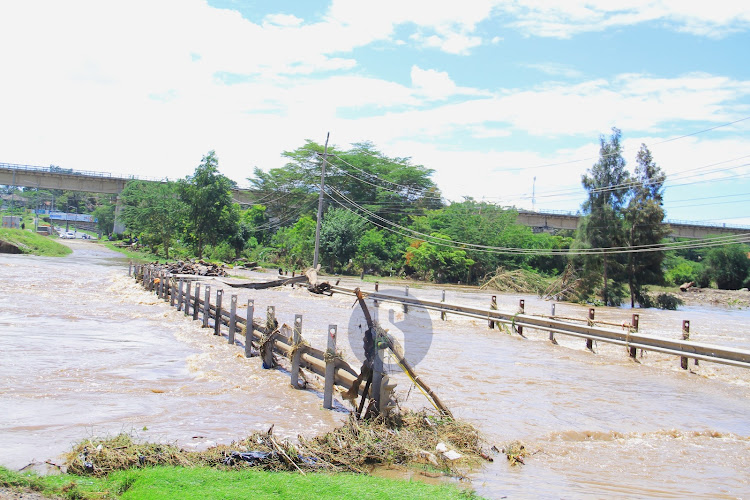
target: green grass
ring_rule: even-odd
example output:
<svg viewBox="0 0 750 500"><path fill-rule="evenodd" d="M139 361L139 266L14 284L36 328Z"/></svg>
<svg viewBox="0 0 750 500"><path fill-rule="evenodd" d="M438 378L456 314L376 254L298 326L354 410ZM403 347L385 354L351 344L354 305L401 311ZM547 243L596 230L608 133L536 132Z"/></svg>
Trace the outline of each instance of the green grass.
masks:
<svg viewBox="0 0 750 500"><path fill-rule="evenodd" d="M39 235L27 230L0 228L0 239L19 247L23 253L36 255L57 257L58 256L65 256L73 252L69 247L59 243L50 237Z"/></svg>
<svg viewBox="0 0 750 500"><path fill-rule="evenodd" d="M386 479L364 475L315 473L304 476L290 472L271 472L251 470L227 471L205 468L188 468L160 467L122 471L111 474L105 478L97 478L67 475L43 476L19 473L0 467L0 486L28 488L47 494L79 499L181 499L189 500L279 498L293 498L297 500L327 498L364 500L369 499L456 499L477 498L472 491L462 489L453 485L432 485L416 481Z"/></svg>

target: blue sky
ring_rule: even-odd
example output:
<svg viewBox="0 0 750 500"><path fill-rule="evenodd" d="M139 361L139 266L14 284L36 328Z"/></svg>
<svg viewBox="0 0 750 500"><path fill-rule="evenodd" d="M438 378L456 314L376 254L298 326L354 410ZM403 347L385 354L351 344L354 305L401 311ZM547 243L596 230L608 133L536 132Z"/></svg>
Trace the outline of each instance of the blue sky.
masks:
<svg viewBox="0 0 750 500"><path fill-rule="evenodd" d="M191 174L205 152L216 149L222 172L243 185L255 166L265 169L283 166L282 152L301 146L307 138L322 143L330 130L332 143L343 149L358 141L371 141L387 155L405 157L435 170L434 179L450 201L469 196L505 205L542 210L577 210L585 197L579 179L596 160L599 136L614 127L622 129L626 160L632 169L640 143L646 143L668 176L665 203L668 219L750 225L750 10L737 1L573 0L563 2L500 0L377 2L339 1L251 2L236 0L175 0L126 2L32 0L0 3L0 64L5 78L0 79L0 161L175 179Z"/></svg>

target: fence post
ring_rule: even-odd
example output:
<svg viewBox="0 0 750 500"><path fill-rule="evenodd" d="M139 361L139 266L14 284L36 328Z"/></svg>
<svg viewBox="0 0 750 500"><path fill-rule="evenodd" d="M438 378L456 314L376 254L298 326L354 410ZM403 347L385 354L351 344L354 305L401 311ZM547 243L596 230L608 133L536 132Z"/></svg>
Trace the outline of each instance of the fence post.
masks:
<svg viewBox="0 0 750 500"><path fill-rule="evenodd" d="M384 349L378 345L379 340L375 337L375 356L373 362L372 373L371 396L372 394L371 400L374 399L377 401L377 409L380 410L381 406L380 396L384 373L383 359L384 357ZM365 409L365 414L367 414L367 409ZM367 396L366 393L363 398Z"/></svg>
<svg viewBox="0 0 750 500"><path fill-rule="evenodd" d="M556 304L552 302L551 307L551 319L555 320L554 319L556 312ZM557 344L557 343L554 336L554 332L550 330L549 335L549 339L553 344Z"/></svg>
<svg viewBox="0 0 750 500"><path fill-rule="evenodd" d="M526 300L522 299L519 302L519 310L518 314L524 314L525 312L525 301ZM523 326L519 324L516 328L519 335L523 337Z"/></svg>
<svg viewBox="0 0 750 500"><path fill-rule="evenodd" d="M193 320L198 320L199 311L200 303L200 290L201 286L200 283L196 283L195 289L195 293L193 309Z"/></svg>
<svg viewBox="0 0 750 500"><path fill-rule="evenodd" d="M639 328L639 315L637 314L633 314L632 317L631 325L634 332L635 333L637 333ZM635 359L636 357L636 353L637 349L634 347L630 347L629 352L630 357Z"/></svg>
<svg viewBox="0 0 750 500"><path fill-rule="evenodd" d="M236 316L237 295L232 293L230 300L230 316L228 330L228 343L232 346L235 342Z"/></svg>
<svg viewBox="0 0 750 500"><path fill-rule="evenodd" d="M293 351L291 371L291 384L294 389L301 389L304 387L299 384L299 377L300 359L304 350L301 344L302 340L301 332L302 330L302 315L298 314L295 316L292 343Z"/></svg>
<svg viewBox="0 0 750 500"><path fill-rule="evenodd" d="M333 394L335 373L336 347L337 325L329 325L328 330L328 334L327 349L324 357L326 363L325 374L324 397L323 407L326 409L332 409L333 405Z"/></svg>
<svg viewBox="0 0 750 500"><path fill-rule="evenodd" d="M184 316L188 316L190 311L191 293L191 285L192 281L188 280L186 283L186 293L184 299Z"/></svg>
<svg viewBox="0 0 750 500"><path fill-rule="evenodd" d="M269 369L274 367L275 365L273 354L275 340L274 335L276 322L275 313L275 306L267 306L266 332L266 340L267 346L265 347L262 365L264 369Z"/></svg>
<svg viewBox="0 0 750 500"><path fill-rule="evenodd" d="M216 301L215 314L214 335L221 335L222 315L222 309L223 289L219 289L217 292ZM210 308L209 311L210 314Z"/></svg>
<svg viewBox="0 0 750 500"><path fill-rule="evenodd" d="M588 326L594 326L595 313L595 309L593 308L589 308L588 319ZM592 351L593 351L593 340L591 339L587 339L586 342L586 348Z"/></svg>
<svg viewBox="0 0 750 500"><path fill-rule="evenodd" d="M690 320L683 320L682 325L682 340L688 341L690 337L689 331L690 329ZM681 368L687 371L688 367L688 357L681 357Z"/></svg>
<svg viewBox="0 0 750 500"><path fill-rule="evenodd" d="M498 308L497 302L497 298L494 294L493 296L491 296L490 310L497 310ZM495 327L495 323L491 318L488 322L488 325L490 329L494 329Z"/></svg>
<svg viewBox="0 0 750 500"><path fill-rule="evenodd" d="M409 287L407 284L405 287L405 297L408 297L409 295ZM405 304L403 304L403 309L404 313L407 313L408 311L408 306Z"/></svg>
<svg viewBox="0 0 750 500"><path fill-rule="evenodd" d="M379 290L379 283L377 280L375 283L375 292L377 293ZM373 306L377 308L378 307L378 303L377 299L373 299Z"/></svg>
<svg viewBox="0 0 750 500"><path fill-rule="evenodd" d="M446 313L445 311L441 311L441 320L446 320ZM444 303L445 301L445 290L442 290L442 294L441 303Z"/></svg>
<svg viewBox="0 0 750 500"><path fill-rule="evenodd" d="M246 317L245 344L245 357L248 358L252 356L252 342L254 327L253 321L254 309L254 299L248 299Z"/></svg>
<svg viewBox="0 0 750 500"><path fill-rule="evenodd" d="M170 285L170 306L173 307L175 306L175 301L177 292L176 291L177 283L171 279L171 273L170 275L169 283Z"/></svg>
<svg viewBox="0 0 750 500"><path fill-rule="evenodd" d="M184 297L183 298L184 286L184 279L180 277L178 285L177 302L177 310L180 311L182 310Z"/></svg>
<svg viewBox="0 0 750 500"><path fill-rule="evenodd" d="M133 264L131 260L129 263L128 277L130 277L132 276L132 272Z"/></svg>
<svg viewBox="0 0 750 500"><path fill-rule="evenodd" d="M209 322L208 323L210 312L210 291L211 287L208 285L206 285L204 291L203 315L202 318L202 328L208 328Z"/></svg>

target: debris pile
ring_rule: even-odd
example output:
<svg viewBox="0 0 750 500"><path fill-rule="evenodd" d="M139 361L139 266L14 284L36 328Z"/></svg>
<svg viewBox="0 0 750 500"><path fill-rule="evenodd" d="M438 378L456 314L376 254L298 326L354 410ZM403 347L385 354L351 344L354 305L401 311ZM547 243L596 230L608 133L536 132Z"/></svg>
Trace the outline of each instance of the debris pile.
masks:
<svg viewBox="0 0 750 500"><path fill-rule="evenodd" d="M203 451L188 451L171 444L138 443L127 433L104 439L87 439L75 445L64 459L69 474L104 476L116 470L159 465L182 466L206 466L233 469L259 467L265 470L295 470L301 473L306 470L327 470L333 472L346 472L366 473L375 465L429 465L447 474L460 475L459 466L471 467L481 462L485 456L480 447L480 433L470 424L423 411L416 412L408 411L369 420L357 420L353 415L339 428L309 440L301 436L297 445L273 438L272 428L267 432L256 432L244 440L226 445L218 445Z"/></svg>
<svg viewBox="0 0 750 500"><path fill-rule="evenodd" d="M222 277L227 276L227 273L222 265L208 262L202 260L194 261L179 261L162 264L155 262L151 264L158 267L172 274L191 274L201 276Z"/></svg>

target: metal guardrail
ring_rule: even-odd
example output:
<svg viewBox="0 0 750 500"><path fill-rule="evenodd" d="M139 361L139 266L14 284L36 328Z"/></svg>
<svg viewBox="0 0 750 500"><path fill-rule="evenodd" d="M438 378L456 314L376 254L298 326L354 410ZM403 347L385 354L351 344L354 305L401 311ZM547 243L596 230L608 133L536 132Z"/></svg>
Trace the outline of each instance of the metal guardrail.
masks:
<svg viewBox="0 0 750 500"><path fill-rule="evenodd" d="M581 325L550 318L524 314L511 314L495 310L421 299L405 296L399 296L377 292L363 292L368 298L436 311L443 313L449 313L506 324L534 329L625 346L631 349L640 349L664 353L691 359L707 361L750 369L750 350L731 348L684 340L684 341L661 338L593 326ZM336 292L355 295L353 289L332 285L331 289Z"/></svg>

